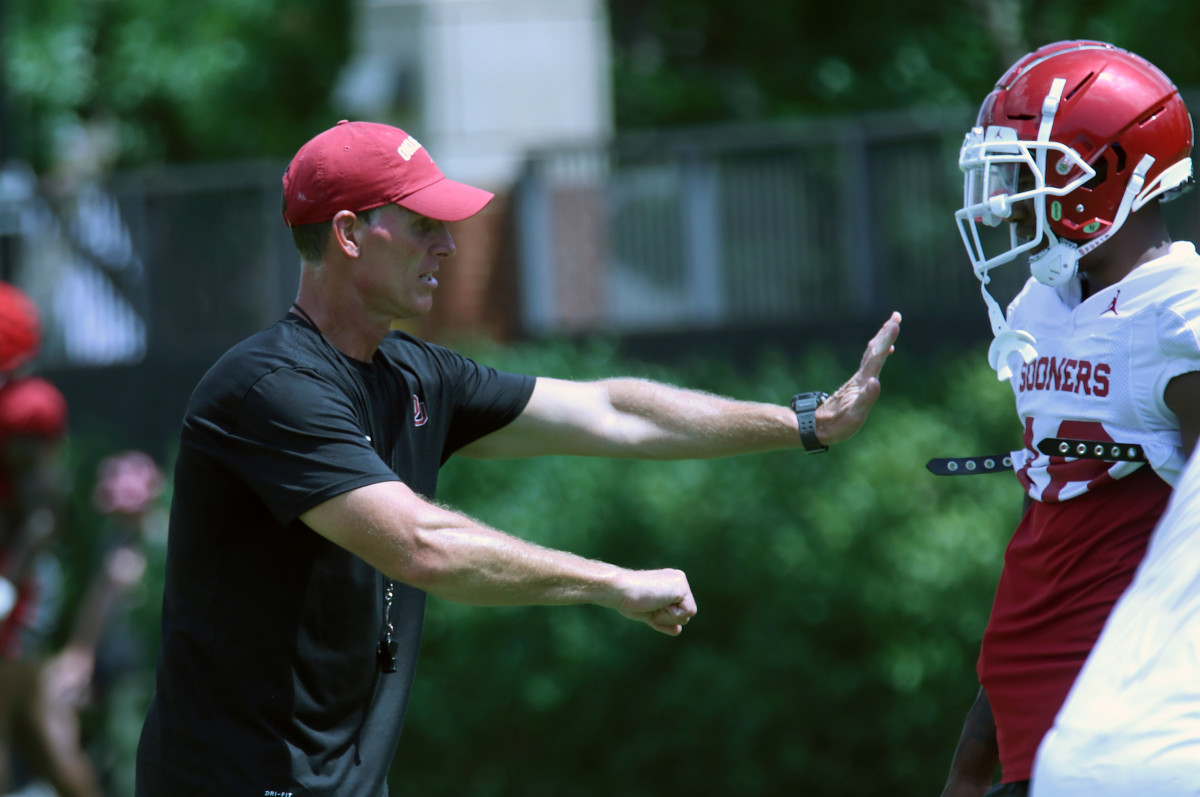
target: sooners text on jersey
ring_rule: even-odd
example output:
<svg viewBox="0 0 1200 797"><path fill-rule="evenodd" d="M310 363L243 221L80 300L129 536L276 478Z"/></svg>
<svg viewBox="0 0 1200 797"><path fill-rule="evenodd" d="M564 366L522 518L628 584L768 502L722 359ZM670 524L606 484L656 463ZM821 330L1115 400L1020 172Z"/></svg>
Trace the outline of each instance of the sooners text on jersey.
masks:
<svg viewBox="0 0 1200 797"><path fill-rule="evenodd" d="M1034 335L1038 354L1011 382L1024 431L1023 449L1013 453L1014 467L1030 497L1044 501L1064 501L1134 472L1138 463L1070 459L1042 454L1035 449L1041 439L1056 437L1141 444L1150 463L1163 479L1173 485L1184 465L1177 420L1162 400L1165 387L1173 376L1200 369L1200 260L1192 243L1176 242L1165 256L1141 265L1115 285L1099 291L1081 302L1079 281L1054 289L1031 279L1009 307L1009 323Z"/></svg>

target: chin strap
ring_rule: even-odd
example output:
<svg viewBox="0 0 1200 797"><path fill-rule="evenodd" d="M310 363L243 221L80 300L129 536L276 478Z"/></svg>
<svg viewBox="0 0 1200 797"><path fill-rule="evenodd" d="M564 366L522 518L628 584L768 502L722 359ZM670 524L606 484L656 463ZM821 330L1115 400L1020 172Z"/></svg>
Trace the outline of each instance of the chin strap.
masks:
<svg viewBox="0 0 1200 797"><path fill-rule="evenodd" d="M1037 356L1035 338L1028 332L1012 329L1007 322L1003 312L996 301L986 289L991 278L985 272L977 275L981 283L981 293L986 304L994 338L988 352L989 365L995 370L999 381L1008 381L1012 376L1015 369L1034 360Z"/></svg>

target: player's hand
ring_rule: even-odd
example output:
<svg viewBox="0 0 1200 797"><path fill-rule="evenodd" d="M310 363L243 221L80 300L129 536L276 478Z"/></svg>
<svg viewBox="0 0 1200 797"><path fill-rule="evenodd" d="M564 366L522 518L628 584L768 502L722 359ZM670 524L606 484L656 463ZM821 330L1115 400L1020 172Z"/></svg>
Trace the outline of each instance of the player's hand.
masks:
<svg viewBox="0 0 1200 797"><path fill-rule="evenodd" d="M647 624L659 632L674 636L680 635L684 627L698 611L684 572L672 569L640 571L625 571L619 585L622 601L616 608L623 616Z"/></svg>
<svg viewBox="0 0 1200 797"><path fill-rule="evenodd" d="M816 433L821 443L828 445L841 442L853 436L863 425L881 390L879 375L886 360L894 350L894 343L900 332L901 314L894 311L868 344L856 373L821 405L815 413Z"/></svg>

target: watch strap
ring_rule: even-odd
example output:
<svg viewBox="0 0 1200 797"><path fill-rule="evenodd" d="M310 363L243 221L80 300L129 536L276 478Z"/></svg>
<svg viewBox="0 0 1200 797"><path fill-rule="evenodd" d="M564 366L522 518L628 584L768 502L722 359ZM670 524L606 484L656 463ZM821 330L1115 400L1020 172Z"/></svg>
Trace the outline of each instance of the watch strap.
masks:
<svg viewBox="0 0 1200 797"><path fill-rule="evenodd" d="M807 453L820 453L828 451L828 446L821 443L816 432L815 411L830 395L819 391L798 394L792 398L791 407L797 416L799 434L803 447Z"/></svg>

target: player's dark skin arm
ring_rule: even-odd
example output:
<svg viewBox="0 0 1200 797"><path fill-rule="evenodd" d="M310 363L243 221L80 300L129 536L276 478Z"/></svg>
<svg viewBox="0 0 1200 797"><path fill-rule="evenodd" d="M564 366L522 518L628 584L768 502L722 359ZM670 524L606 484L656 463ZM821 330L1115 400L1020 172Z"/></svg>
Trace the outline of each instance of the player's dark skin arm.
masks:
<svg viewBox="0 0 1200 797"><path fill-rule="evenodd" d="M983 687L981 686L965 720L941 797L980 797L992 786L999 764L999 754L995 723L989 700ZM1025 493L1021 512L1022 516L1028 511L1033 500Z"/></svg>
<svg viewBox="0 0 1200 797"><path fill-rule="evenodd" d="M1168 384L1164 392L1164 401L1179 420L1181 439L1185 457L1190 458L1195 448L1200 432L1200 370L1182 374L1173 378Z"/></svg>
<svg viewBox="0 0 1200 797"><path fill-rule="evenodd" d="M995 724L990 704L984 689L980 688L976 700L968 712L952 762L950 772L941 797L981 797L992 784L999 761Z"/></svg>

